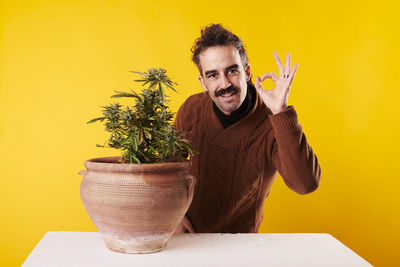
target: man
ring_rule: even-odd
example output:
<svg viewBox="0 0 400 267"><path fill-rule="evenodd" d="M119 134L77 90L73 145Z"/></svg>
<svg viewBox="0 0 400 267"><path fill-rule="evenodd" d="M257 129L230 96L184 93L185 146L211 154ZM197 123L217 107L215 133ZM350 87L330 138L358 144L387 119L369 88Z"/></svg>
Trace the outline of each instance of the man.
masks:
<svg viewBox="0 0 400 267"><path fill-rule="evenodd" d="M268 195L278 170L289 188L300 194L306 194L315 191L319 184L321 170L316 156L309 145L298 121L296 112L293 106L288 106L288 96L298 65L296 63L291 70L290 53L286 56L286 65L283 65L275 51L274 56L279 69L279 76L271 72L256 78L255 86L251 80L252 76L246 53L241 39L217 23L207 27L201 31L201 37L197 39L192 49L194 62L200 71L198 78L204 90L204 94L195 94L188 98L178 111L174 126L188 133L186 137L199 153L193 157L192 172L197 178L193 200L189 209L175 233L196 232L256 233L262 221L264 201ZM268 78L272 79L277 87L266 91L260 83Z"/></svg>

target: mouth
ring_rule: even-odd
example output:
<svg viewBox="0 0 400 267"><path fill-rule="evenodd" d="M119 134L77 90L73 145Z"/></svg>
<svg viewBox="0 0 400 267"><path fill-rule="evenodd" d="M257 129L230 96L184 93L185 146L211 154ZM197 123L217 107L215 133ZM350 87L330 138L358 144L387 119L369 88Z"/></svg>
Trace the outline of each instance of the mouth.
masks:
<svg viewBox="0 0 400 267"><path fill-rule="evenodd" d="M237 93L239 92L239 89L233 86L230 86L229 88L218 90L220 91L215 92L215 97L221 97L223 99L227 100L231 98Z"/></svg>
<svg viewBox="0 0 400 267"><path fill-rule="evenodd" d="M219 96L225 99L228 99L237 93L238 92L234 91L232 92L228 92L221 95Z"/></svg>

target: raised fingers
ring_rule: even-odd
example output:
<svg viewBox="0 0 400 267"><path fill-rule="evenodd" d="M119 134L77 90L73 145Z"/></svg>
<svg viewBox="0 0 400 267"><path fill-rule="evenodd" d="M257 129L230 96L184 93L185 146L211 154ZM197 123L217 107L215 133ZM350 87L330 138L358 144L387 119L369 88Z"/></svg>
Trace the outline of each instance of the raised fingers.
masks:
<svg viewBox="0 0 400 267"><path fill-rule="evenodd" d="M291 68L291 54L289 53L287 53L286 58L285 72L284 73L286 76L287 77L289 76Z"/></svg>
<svg viewBox="0 0 400 267"><path fill-rule="evenodd" d="M274 51L273 54L274 57L278 66L279 72L279 76L282 77L284 76L284 66L279 57L276 51Z"/></svg>
<svg viewBox="0 0 400 267"><path fill-rule="evenodd" d="M288 80L290 81L290 85L291 84L295 74L297 70L299 64L297 63L296 63L293 68L293 69L290 73Z"/></svg>

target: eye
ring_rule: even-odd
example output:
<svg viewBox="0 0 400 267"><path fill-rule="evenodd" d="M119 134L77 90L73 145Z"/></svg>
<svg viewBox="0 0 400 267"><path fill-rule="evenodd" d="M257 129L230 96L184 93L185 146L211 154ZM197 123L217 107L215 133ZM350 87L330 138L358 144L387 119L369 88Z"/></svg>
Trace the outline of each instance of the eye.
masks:
<svg viewBox="0 0 400 267"><path fill-rule="evenodd" d="M239 71L236 69L231 69L230 68L229 73L234 74L235 74Z"/></svg>
<svg viewBox="0 0 400 267"><path fill-rule="evenodd" d="M209 75L208 76L209 80L211 78L215 78L216 76L216 74L214 73Z"/></svg>

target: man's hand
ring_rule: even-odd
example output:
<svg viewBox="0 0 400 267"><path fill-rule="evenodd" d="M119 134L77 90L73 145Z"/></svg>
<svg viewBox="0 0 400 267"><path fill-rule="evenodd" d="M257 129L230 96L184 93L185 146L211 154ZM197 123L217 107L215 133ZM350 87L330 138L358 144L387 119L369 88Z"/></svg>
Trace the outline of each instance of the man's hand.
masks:
<svg viewBox="0 0 400 267"><path fill-rule="evenodd" d="M175 234L184 233L188 231L190 233L195 233L195 232L191 223L189 219L185 216L184 217L181 222L176 229L174 233Z"/></svg>
<svg viewBox="0 0 400 267"><path fill-rule="evenodd" d="M275 73L271 72L263 74L261 78L256 77L256 81L255 86L260 96L263 100L266 106L271 110L274 115L285 110L288 106L288 98L290 90L291 85L295 74L298 67L298 63L295 64L292 70L290 69L291 65L290 61L291 57L290 53L287 54L286 59L286 66L283 65L276 51L275 50L273 54L279 69L279 78ZM261 84L266 78L269 78L275 83L276 87L270 90L265 90Z"/></svg>

